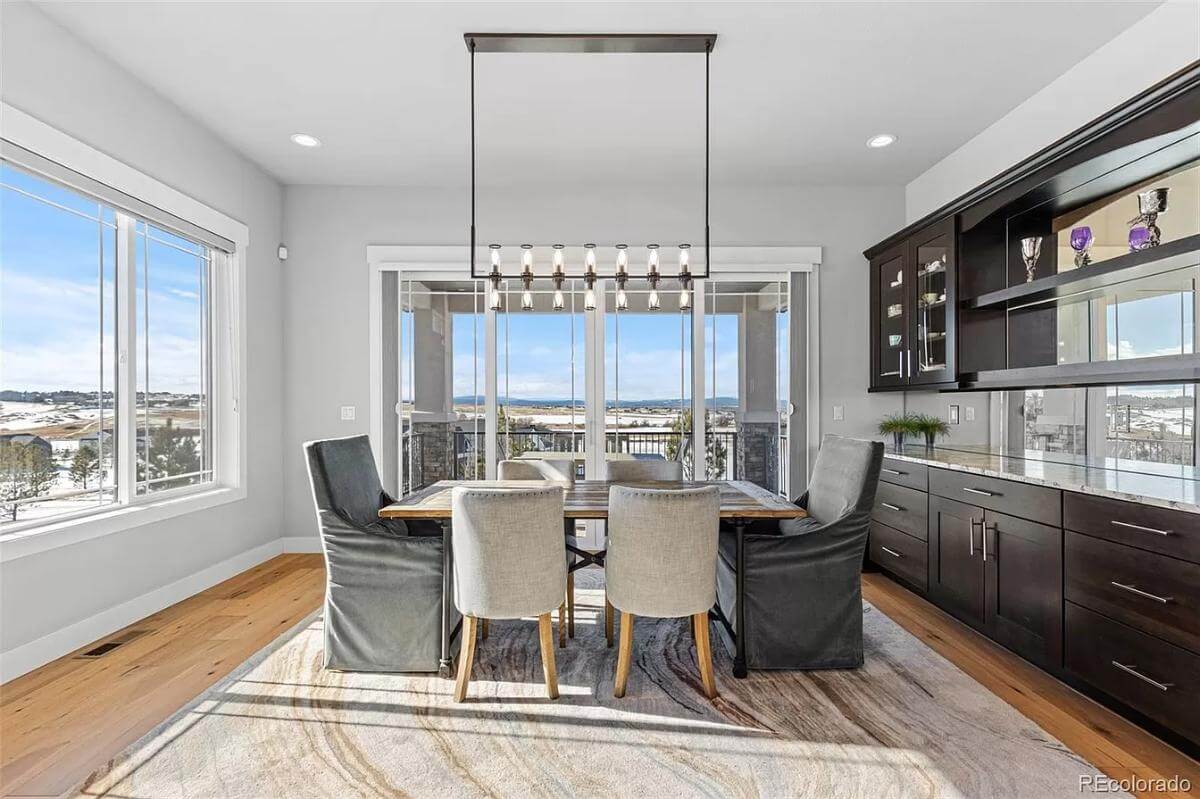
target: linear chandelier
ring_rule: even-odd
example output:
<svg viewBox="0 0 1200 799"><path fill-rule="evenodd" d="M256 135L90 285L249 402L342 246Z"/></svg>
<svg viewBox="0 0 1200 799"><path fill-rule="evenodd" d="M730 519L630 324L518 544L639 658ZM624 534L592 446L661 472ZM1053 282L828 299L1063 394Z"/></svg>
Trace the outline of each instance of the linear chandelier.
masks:
<svg viewBox="0 0 1200 799"><path fill-rule="evenodd" d="M678 244L678 272L673 275L661 273L659 266L659 244L646 244L646 279L649 286L648 306L651 311L661 308L659 285L664 278L679 280L679 309L688 310L691 306L691 283L693 279L707 277L709 269L709 61L717 34L565 34L543 33L466 33L464 38L470 57L471 220L470 225L471 277L490 280L489 308L499 311L502 305L501 280L518 277L522 284L522 309L533 310L534 244L520 244L520 273L505 273L502 244L490 243L490 271L481 275L477 261L475 78L475 55L482 53L704 53L704 263L701 272L692 272L689 261L690 243ZM629 250L626 244L615 244L612 271L598 268L596 244L584 244L583 278L585 286L584 310L596 310L595 282L599 279L613 279L616 285L617 310L627 310L626 284L634 277L629 268ZM552 251L553 308L557 311L565 308L562 286L566 278L564 244L553 244Z"/></svg>

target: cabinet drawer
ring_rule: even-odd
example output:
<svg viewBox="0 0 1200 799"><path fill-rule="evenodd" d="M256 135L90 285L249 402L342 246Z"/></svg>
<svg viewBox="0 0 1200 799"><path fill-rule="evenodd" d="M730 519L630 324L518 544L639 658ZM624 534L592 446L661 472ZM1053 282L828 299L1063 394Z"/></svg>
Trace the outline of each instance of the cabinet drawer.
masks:
<svg viewBox="0 0 1200 799"><path fill-rule="evenodd" d="M926 542L877 522L871 522L870 527L869 552L871 560L882 568L894 574L924 592L927 588L928 581L927 562L927 546Z"/></svg>
<svg viewBox="0 0 1200 799"><path fill-rule="evenodd" d="M1064 495L1064 526L1070 530L1200 563L1200 514L1196 514L1066 491Z"/></svg>
<svg viewBox="0 0 1200 799"><path fill-rule="evenodd" d="M940 469L929 469L930 493L962 502L967 502L991 510L1060 527L1062 522L1061 503L1061 491L1040 486L955 471Z"/></svg>
<svg viewBox="0 0 1200 799"><path fill-rule="evenodd" d="M1192 741L1200 742L1200 656L1069 602L1066 606L1066 666L1070 672Z"/></svg>
<svg viewBox="0 0 1200 799"><path fill-rule="evenodd" d="M872 519L924 541L928 537L927 510L928 496L925 492L890 483L880 483L877 488L875 503L872 513Z"/></svg>
<svg viewBox="0 0 1200 799"><path fill-rule="evenodd" d="M880 477L881 481L908 487L923 491L928 491L928 467L922 464L884 457L881 469Z"/></svg>
<svg viewBox="0 0 1200 799"><path fill-rule="evenodd" d="M1180 560L1068 531L1065 540L1066 597L1073 602L1116 619L1138 629L1200 653L1200 566Z"/></svg>

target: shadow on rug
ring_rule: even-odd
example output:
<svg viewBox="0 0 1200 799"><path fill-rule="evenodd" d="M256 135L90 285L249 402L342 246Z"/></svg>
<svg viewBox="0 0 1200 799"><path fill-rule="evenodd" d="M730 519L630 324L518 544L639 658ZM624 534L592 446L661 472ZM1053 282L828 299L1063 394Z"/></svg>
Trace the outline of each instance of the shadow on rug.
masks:
<svg viewBox="0 0 1200 799"><path fill-rule="evenodd" d="M602 576L587 570L577 580L576 636L557 652L561 698L553 702L544 696L535 620L492 622L490 638L479 642L469 700L461 705L452 701L453 681L429 675L327 673L321 669L321 620L315 616L287 634L87 780L81 795L125 797L356 797L595 796L682 797L698 795L758 797L1059 797L1079 794L1079 777L1097 770L868 604L864 606L865 666L857 671L753 672L743 681L731 677L731 659L712 637L720 698L710 703L702 697L688 620L636 620L633 666L626 698L612 697L616 650L604 646Z"/></svg>

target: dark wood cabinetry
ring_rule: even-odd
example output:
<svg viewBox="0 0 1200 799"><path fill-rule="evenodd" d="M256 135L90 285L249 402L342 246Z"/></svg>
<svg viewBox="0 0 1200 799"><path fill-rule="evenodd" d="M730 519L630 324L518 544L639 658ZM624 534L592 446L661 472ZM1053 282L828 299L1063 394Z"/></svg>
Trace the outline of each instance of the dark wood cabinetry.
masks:
<svg viewBox="0 0 1200 799"><path fill-rule="evenodd" d="M1200 376L1200 360L1192 343L1144 357L1115 359L1091 342L1095 334L1071 324L1062 307L1107 296L1113 309L1118 285L1127 294L1133 281L1154 290L1189 294L1200 268L1200 226L1183 224L1151 246L1130 242L1124 221L1140 211L1138 193L1152 187L1167 192L1180 173L1200 171L1200 65L1198 61L865 251L870 271L870 391L922 388L945 390L991 390L1196 381ZM1079 259L1071 254L1074 231L1086 236ZM1184 179L1170 196L1195 190ZM1024 255L1023 240L1032 242Z"/></svg>
<svg viewBox="0 0 1200 799"><path fill-rule="evenodd" d="M894 244L870 259L871 285L871 370L870 389L876 391L948 384L955 379L956 329L956 241L955 220L951 218L933 224Z"/></svg>
<svg viewBox="0 0 1200 799"><path fill-rule="evenodd" d="M1012 651L1151 727L1155 724L1200 746L1200 514L1095 496L888 457L884 461L870 528L868 559L912 589Z"/></svg>

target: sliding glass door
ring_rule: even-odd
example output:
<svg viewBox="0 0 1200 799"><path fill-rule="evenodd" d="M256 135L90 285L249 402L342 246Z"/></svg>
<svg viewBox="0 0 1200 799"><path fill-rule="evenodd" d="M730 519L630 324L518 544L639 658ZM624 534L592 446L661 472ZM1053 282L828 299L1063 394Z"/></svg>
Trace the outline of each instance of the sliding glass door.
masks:
<svg viewBox="0 0 1200 799"><path fill-rule="evenodd" d="M787 496L794 474L788 463L796 417L801 421L799 447L805 447L804 415L793 417L795 392L788 375L807 364L793 358L792 297L803 276L757 274L695 281L686 305L678 287L661 287L655 303L644 283L627 284L622 302L612 281L596 282L596 310L585 310L583 280L564 281L559 309L553 283L534 280L527 297L520 281L501 282L498 308L490 308L490 286L482 282L431 280L418 273L391 272L383 274L384 339L395 343L383 355L383 406L397 412L384 415L382 469L385 485L405 494L443 479L494 479L498 461L513 458L569 460L578 478L600 479L606 459L664 459L681 461L687 479L742 479Z"/></svg>

